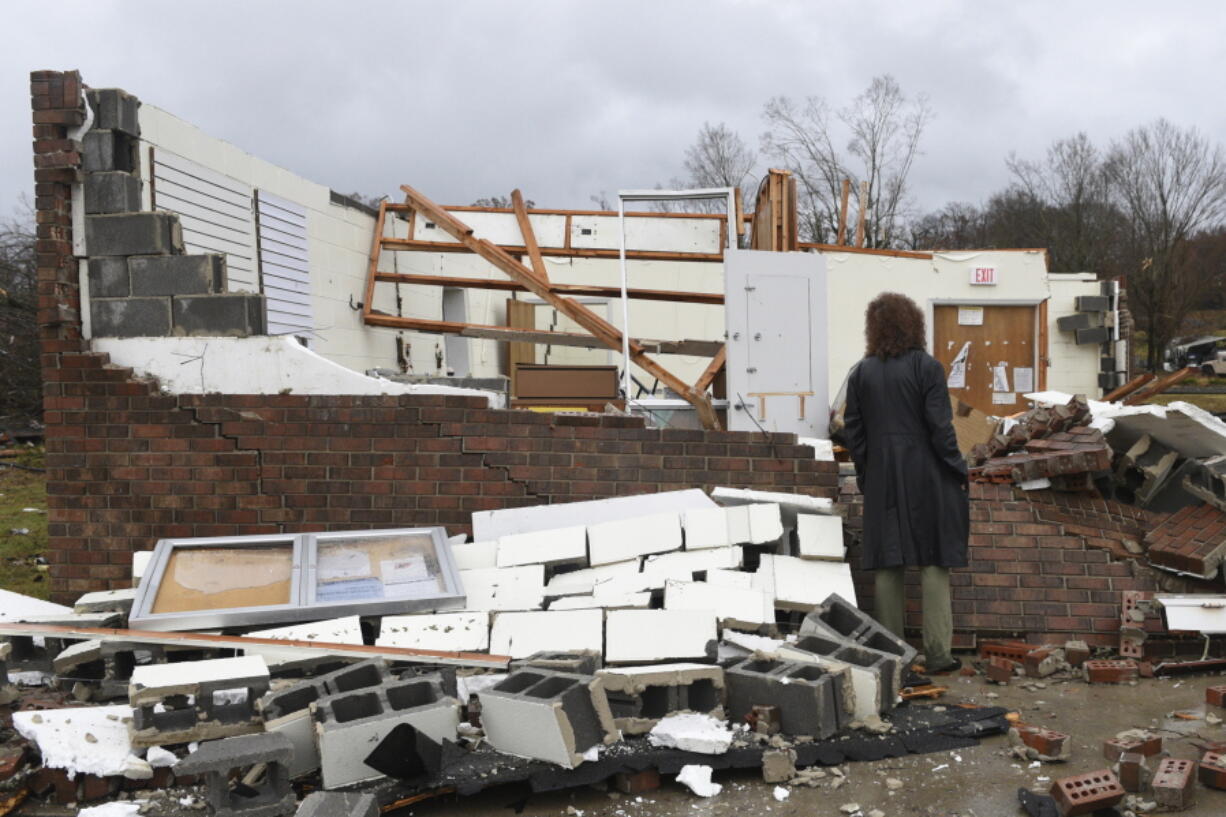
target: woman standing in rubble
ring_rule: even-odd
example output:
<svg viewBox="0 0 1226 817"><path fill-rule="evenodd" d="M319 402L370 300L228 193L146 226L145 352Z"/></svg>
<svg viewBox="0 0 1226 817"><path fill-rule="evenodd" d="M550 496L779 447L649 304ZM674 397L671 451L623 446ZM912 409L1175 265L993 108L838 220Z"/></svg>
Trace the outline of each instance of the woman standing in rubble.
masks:
<svg viewBox="0 0 1226 817"><path fill-rule="evenodd" d="M845 439L854 461L858 486L864 497L863 567L874 571L876 617L894 634L903 636L905 603L904 576L907 566L920 567L925 671L929 674L945 674L961 667L951 652L953 634L949 570L967 565L969 524L968 469L957 445L943 366L925 351L924 314L911 299L896 293L882 293L869 304L866 313L866 354L849 375L845 416Z"/></svg>

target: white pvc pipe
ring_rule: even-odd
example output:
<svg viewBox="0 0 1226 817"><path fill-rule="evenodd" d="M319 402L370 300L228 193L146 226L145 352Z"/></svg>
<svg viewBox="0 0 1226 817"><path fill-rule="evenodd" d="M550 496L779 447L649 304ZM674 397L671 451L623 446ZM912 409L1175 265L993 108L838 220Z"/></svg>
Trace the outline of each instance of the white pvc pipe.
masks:
<svg viewBox="0 0 1226 817"><path fill-rule="evenodd" d="M623 383L623 389L626 402L626 411L629 412L631 404L630 347L629 341L630 337L628 302L628 280L626 260L626 247L624 213L624 200L619 194L618 203L619 235L619 257L622 318Z"/></svg>

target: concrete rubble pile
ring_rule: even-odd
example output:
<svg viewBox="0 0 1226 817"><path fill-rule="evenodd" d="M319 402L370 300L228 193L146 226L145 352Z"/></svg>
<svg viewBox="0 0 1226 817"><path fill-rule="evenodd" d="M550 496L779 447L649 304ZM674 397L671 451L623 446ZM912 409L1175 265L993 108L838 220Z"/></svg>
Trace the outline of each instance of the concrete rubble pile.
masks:
<svg viewBox="0 0 1226 817"><path fill-rule="evenodd" d="M684 778L709 776L711 767L763 767L771 781L816 784L815 766L910 750L890 722L916 651L857 608L840 523L829 500L719 488L712 496L692 491L474 514L475 541L452 545L467 598L463 609L385 616L362 625L356 617L257 631L249 635L490 655L501 671L374 658L326 660L260 645L239 656L217 649L123 640L8 636L2 648L12 679L35 686L5 688L20 749L4 786L68 803L141 797L178 814L167 796L188 786L213 815L289 815L299 808L294 788L319 789L298 813L361 814L408 791L448 784L467 794L510 780L528 780L541 789L606 779L642 790L648 777L694 767ZM135 591L108 591L84 596L73 609L44 604L7 618L48 627L124 627ZM942 730L962 741L1004 730L1003 712L989 711L917 725L918 735Z"/></svg>

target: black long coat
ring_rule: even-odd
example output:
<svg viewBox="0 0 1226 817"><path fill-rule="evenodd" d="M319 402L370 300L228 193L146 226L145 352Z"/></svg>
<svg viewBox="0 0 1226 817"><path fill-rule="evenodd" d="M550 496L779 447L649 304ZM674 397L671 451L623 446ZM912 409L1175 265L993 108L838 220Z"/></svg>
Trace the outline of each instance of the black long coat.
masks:
<svg viewBox="0 0 1226 817"><path fill-rule="evenodd" d="M943 365L926 353L916 348L893 358L865 357L852 371L848 379L845 425L846 441L856 466L857 480L864 499L863 568L870 569L917 565L926 566L963 567L967 565L969 522L966 462L958 450Z"/></svg>

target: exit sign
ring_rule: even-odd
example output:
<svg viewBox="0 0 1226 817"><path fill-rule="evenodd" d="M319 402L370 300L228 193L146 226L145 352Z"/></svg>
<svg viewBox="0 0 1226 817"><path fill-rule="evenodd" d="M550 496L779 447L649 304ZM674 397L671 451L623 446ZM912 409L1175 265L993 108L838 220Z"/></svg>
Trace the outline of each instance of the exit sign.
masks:
<svg viewBox="0 0 1226 817"><path fill-rule="evenodd" d="M970 285L995 286L997 283L997 271L995 267L972 267L970 270Z"/></svg>

